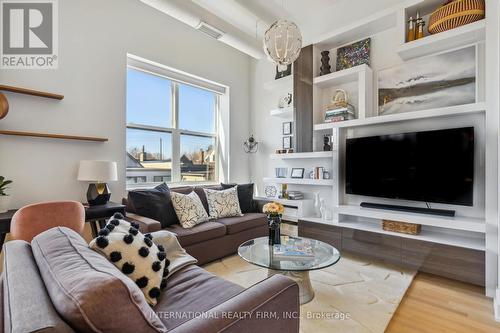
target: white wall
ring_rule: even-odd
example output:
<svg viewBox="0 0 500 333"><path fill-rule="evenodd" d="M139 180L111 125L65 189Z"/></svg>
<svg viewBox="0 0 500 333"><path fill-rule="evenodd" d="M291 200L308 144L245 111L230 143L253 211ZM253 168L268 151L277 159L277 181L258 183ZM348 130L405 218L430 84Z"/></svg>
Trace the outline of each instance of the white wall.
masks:
<svg viewBox="0 0 500 333"><path fill-rule="evenodd" d="M242 182L249 179L248 157L242 150L242 143L249 133L249 78L250 62L249 57L135 0L59 0L59 69L46 71L40 70L0 70L0 82L4 84L25 87L63 94L66 99L57 101L7 93L10 104L10 114L0 122L0 129L109 137L108 143L92 143L45 139L0 136L0 174L14 180L11 192L13 198L12 207L19 207L25 204L39 201L65 199L84 200L87 185L76 181L78 162L83 159L105 159L118 161L119 181L110 184L114 201L119 200L125 193L125 118L126 54L130 53L226 85L230 87L230 180Z"/></svg>

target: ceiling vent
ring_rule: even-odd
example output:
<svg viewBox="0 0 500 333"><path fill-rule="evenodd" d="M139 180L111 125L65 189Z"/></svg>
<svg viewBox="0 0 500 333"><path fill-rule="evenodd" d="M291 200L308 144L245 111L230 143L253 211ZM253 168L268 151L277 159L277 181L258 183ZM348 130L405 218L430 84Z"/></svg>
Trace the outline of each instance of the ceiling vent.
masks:
<svg viewBox="0 0 500 333"><path fill-rule="evenodd" d="M205 22L201 21L200 22L196 28L198 30L215 39L219 39L223 36L224 32L212 26Z"/></svg>

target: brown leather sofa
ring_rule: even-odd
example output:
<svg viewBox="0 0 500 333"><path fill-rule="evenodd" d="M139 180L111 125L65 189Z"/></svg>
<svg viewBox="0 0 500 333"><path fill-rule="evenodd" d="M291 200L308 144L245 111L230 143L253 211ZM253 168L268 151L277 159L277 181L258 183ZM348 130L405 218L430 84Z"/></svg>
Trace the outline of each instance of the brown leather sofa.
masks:
<svg viewBox="0 0 500 333"><path fill-rule="evenodd" d="M223 218L203 223L189 229L185 229L177 223L164 229L177 235L177 237L182 247L191 255L197 259L199 265L236 253L240 244L253 238L262 237L268 235L267 221L265 214L259 213L248 213L240 217ZM161 226L160 222L143 216L138 215L130 209L130 205L128 205L127 219L132 220L140 225L141 232L152 232L161 230ZM172 188L171 190L180 193L187 194L194 190L200 198L208 212L208 203L202 187L191 187L187 186L183 187ZM204 188L221 189L217 185ZM123 199L124 204L127 204L127 200Z"/></svg>
<svg viewBox="0 0 500 333"><path fill-rule="evenodd" d="M31 244L24 241L9 241L4 246L4 269L0 287L0 327L6 332L98 332L119 333L138 332L207 333L218 332L248 332L299 333L299 308L298 287L295 282L281 275L275 275L247 289L219 278L194 265L185 266L171 275L157 305L152 308L147 305L139 287L105 258L90 249L82 237L68 228L57 227L38 235Z"/></svg>

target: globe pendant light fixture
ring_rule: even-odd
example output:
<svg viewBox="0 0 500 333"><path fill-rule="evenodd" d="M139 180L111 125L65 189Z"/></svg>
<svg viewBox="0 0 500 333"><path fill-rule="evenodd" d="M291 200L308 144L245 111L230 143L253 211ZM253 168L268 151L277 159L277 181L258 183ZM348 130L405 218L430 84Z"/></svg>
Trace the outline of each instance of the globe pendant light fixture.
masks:
<svg viewBox="0 0 500 333"><path fill-rule="evenodd" d="M300 30L296 24L283 19L280 19L272 24L265 33L263 43L264 50L269 59L277 64L280 71L286 70L287 65L291 64L299 57L302 45L302 38Z"/></svg>

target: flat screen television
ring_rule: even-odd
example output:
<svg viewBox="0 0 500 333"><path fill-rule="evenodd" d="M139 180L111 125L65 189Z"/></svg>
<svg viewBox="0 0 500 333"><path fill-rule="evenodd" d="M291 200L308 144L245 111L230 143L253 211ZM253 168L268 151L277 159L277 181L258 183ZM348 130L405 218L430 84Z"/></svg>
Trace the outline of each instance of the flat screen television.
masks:
<svg viewBox="0 0 500 333"><path fill-rule="evenodd" d="M474 146L474 127L417 132L347 139L346 146L346 193L367 196L428 202L468 206L473 206Z"/></svg>

